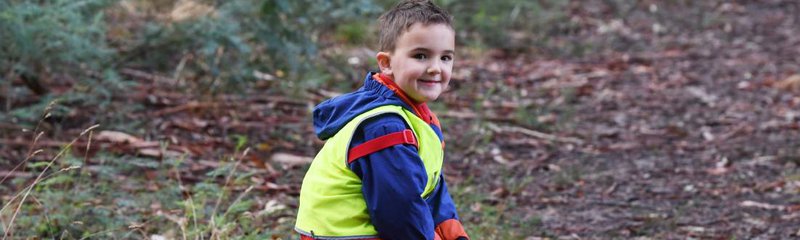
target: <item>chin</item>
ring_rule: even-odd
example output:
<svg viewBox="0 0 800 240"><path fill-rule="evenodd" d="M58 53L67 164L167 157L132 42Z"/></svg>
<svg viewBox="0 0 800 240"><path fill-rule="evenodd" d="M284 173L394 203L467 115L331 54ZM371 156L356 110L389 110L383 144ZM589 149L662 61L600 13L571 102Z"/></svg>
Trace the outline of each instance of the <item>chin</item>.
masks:
<svg viewBox="0 0 800 240"><path fill-rule="evenodd" d="M427 103L429 101L434 101L434 100L438 99L439 95L435 95L437 96L426 96L425 98Z"/></svg>

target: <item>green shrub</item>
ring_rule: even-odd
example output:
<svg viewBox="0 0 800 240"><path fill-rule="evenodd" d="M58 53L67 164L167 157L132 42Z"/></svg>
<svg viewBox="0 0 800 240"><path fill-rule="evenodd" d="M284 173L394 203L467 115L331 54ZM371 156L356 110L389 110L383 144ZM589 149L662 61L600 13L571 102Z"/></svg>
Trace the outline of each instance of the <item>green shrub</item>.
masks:
<svg viewBox="0 0 800 240"><path fill-rule="evenodd" d="M13 114L3 114L1 121L34 122L39 119L30 113L57 98L67 114L72 109L80 109L86 114L120 111L105 111L119 107L136 108L137 103L111 107L110 98L135 84L128 75L120 75L120 69L132 69L159 76L168 76L175 80L175 85L192 94L205 94L238 92L260 81L266 81L271 93L301 93L306 89L321 86L332 79L327 72L337 66L322 66L330 62L319 58L320 36L334 33L338 22L358 23L367 16L371 18L380 10L371 0L348 1L301 0L239 1L179 1L147 0L141 1L89 0L79 1L57 0L45 1L14 0L0 2L0 74L0 95L6 104L4 111L15 109ZM354 23L354 28L339 30L354 42L363 39L362 26ZM27 88L41 96L39 105L18 99L33 99L31 91L23 91ZM269 74L277 80L266 80L255 76L257 72ZM9 83L15 79L22 79L27 87L13 86ZM98 121L108 121L115 116L96 116ZM48 95L48 87L56 86L60 89Z"/></svg>
<svg viewBox="0 0 800 240"><path fill-rule="evenodd" d="M102 10L114 1L108 0L85 0L81 1L63 0L39 1L11 1L0 1L0 32L4 33L0 41L0 72L7 73L11 72L15 75L24 76L31 82L33 78L63 74L87 76L88 71L102 69L103 64L112 56L113 52L105 43L104 36L105 26Z"/></svg>
<svg viewBox="0 0 800 240"><path fill-rule="evenodd" d="M533 48L545 48L549 47L548 41L550 37L561 34L571 28L569 17L566 11L569 1L559 0L540 0L534 1L506 0L484 1L469 0L467 1L445 1L451 11L459 13L454 16L462 30L468 33L464 38L465 42L489 47L515 51L527 51Z"/></svg>
<svg viewBox="0 0 800 240"><path fill-rule="evenodd" d="M537 48L551 48L552 44L548 42L549 36L556 35L573 27L568 20L567 7L569 1L563 0L538 0L534 1L520 0L496 0L492 1L472 0L433 0L436 4L444 8L453 15L457 32L457 41L467 46L482 48L495 48L515 52L525 52ZM398 1L388 0L375 0L386 9L392 7Z"/></svg>
<svg viewBox="0 0 800 240"><path fill-rule="evenodd" d="M315 83L306 84L302 82L315 80L324 81L312 78L314 69L322 69L315 60L318 55L318 47L320 35L331 31L337 22L357 20L366 14L377 12L377 8L368 0L354 1L336 1L306 0L298 1L280 0L266 1L245 0L241 1L225 1L215 5L197 4L211 9L206 13L196 16L164 22L149 20L142 30L134 33L137 47L126 52L131 63L146 67L153 71L170 73L176 70L182 56L189 58L180 74L202 91L227 91L245 86L257 80L254 76L254 71L268 73L278 78L290 80L280 83L292 83L282 87L301 88ZM152 64L160 62L168 64ZM301 84L293 84L298 80Z"/></svg>

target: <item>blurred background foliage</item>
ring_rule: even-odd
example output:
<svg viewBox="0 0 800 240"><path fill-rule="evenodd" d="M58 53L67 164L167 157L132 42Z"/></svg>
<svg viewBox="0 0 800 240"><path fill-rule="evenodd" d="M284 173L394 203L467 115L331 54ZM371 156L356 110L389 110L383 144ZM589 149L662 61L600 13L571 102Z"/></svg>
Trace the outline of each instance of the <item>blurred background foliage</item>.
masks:
<svg viewBox="0 0 800 240"><path fill-rule="evenodd" d="M292 1L190 1L146 0L142 1L96 0L72 1L63 0L41 1L12 0L0 2L0 29L5 37L0 38L0 78L2 82L2 110L13 114L2 114L2 120L35 121L39 116L29 114L30 108L41 109L43 105L59 97L61 106L79 107L86 104L103 107L113 95L138 84L125 71L167 76L188 93L206 94L231 93L259 84L276 85L268 87L267 91L285 91L292 88L296 94L306 88L319 86L326 78L319 57L320 36L337 31L352 41L362 39L369 34L359 32L364 26L351 24L338 29L334 27L336 23L364 21L367 16L373 17L382 9L370 1L332 1L314 0Z"/></svg>
<svg viewBox="0 0 800 240"><path fill-rule="evenodd" d="M3 114L0 120L19 122L34 122L40 117L30 113L57 98L62 109L52 114L69 114L71 108L90 106L100 111L116 107L109 103L112 97L140 83L131 72L152 74L172 81L175 86L198 96L239 92L243 89L259 87L267 93L286 92L299 96L309 89L320 87L345 91L359 85L364 71L374 69L372 58L377 40L375 22L380 13L397 1L379 0L337 1L315 0L252 0L230 1L192 0L144 0L138 1L118 0L46 1L10 0L0 2L0 29L5 37L0 38L0 91L3 111L12 114ZM472 0L460 1L442 0L436 2L455 14L459 45L474 49L498 49L517 54L528 53L556 53L565 51L559 43L548 42L548 35L570 32L571 26L567 12L570 1L558 0L525 1L513 0L482 1Z"/></svg>

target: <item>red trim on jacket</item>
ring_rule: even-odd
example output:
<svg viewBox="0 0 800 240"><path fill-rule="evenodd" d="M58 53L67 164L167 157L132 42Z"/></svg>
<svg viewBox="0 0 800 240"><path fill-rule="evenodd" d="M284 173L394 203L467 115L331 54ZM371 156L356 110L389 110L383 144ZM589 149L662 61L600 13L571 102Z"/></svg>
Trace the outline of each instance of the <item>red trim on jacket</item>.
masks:
<svg viewBox="0 0 800 240"><path fill-rule="evenodd" d="M373 75L374 79L388 88L394 92L401 99L407 104L412 107L415 114L429 124L433 123L435 125L441 130L441 126L439 121L433 112L431 112L426 103L419 103L413 100L409 97L406 94L393 80L392 78L382 73L380 73Z"/></svg>
<svg viewBox="0 0 800 240"><path fill-rule="evenodd" d="M469 238L462 226L461 222L455 219L448 219L436 226L435 231L436 235L440 237L443 240L457 240L461 239L468 240Z"/></svg>

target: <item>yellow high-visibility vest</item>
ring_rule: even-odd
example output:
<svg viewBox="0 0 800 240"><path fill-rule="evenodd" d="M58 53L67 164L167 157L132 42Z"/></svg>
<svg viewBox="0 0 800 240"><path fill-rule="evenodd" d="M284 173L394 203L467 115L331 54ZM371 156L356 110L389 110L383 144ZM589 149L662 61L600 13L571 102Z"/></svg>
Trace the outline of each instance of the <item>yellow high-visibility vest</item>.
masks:
<svg viewBox="0 0 800 240"><path fill-rule="evenodd" d="M332 137L328 140L314 159L304 178L300 192L298 216L296 221L295 230L302 234L319 238L342 239L376 238L378 234L371 222L365 201L363 197L361 179L348 168L348 151L352 136L360 124L367 119L384 114L396 114L402 117L411 128L418 144L418 151L426 170L427 180L425 188L420 197L427 198L434 190L439 181L443 162L443 153L442 142L430 125L418 117L414 113L399 106L388 105L376 108L361 114L350 121Z"/></svg>

